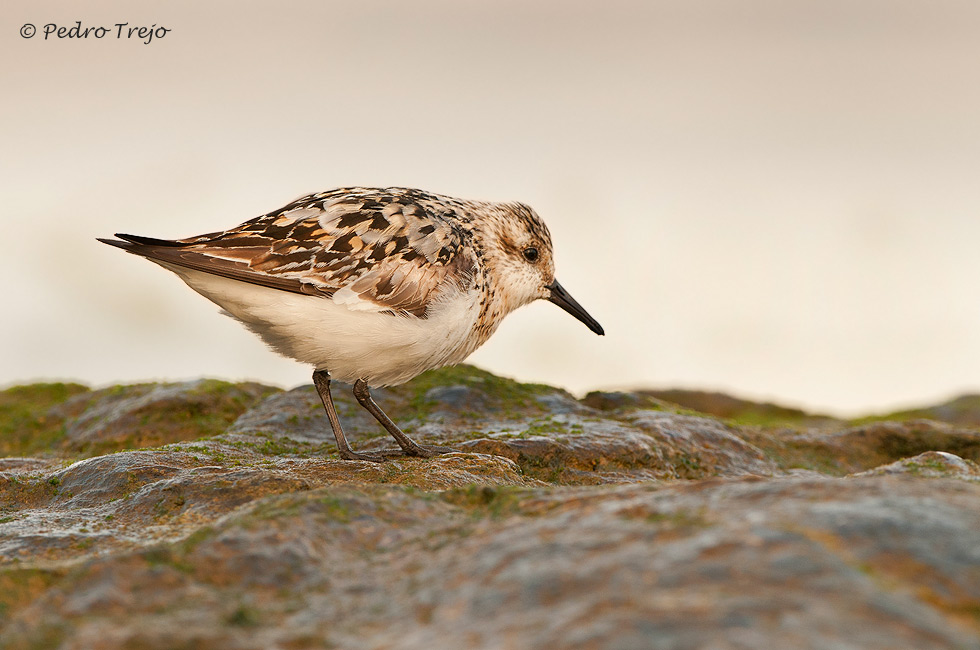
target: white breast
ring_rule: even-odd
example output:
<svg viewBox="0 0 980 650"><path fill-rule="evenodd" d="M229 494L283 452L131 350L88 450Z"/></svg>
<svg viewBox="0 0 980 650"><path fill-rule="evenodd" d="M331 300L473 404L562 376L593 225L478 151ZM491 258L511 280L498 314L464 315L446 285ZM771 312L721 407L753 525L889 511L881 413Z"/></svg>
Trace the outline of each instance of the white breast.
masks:
<svg viewBox="0 0 980 650"><path fill-rule="evenodd" d="M167 264L160 264L178 275L193 289L217 304L248 327L279 353L328 372L335 379L350 383L363 378L371 387L400 384L427 370L461 362L482 343L475 332L479 311L479 292L447 292L430 310L427 318L367 311L356 311L330 298L303 295L264 287Z"/></svg>

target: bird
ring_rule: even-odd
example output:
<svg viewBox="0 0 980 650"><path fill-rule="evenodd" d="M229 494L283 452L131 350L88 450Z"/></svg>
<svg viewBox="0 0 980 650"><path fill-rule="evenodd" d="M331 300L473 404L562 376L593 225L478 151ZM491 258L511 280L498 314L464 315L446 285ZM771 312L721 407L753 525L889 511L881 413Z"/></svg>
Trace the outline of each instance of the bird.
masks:
<svg viewBox="0 0 980 650"><path fill-rule="evenodd" d="M602 326L556 281L551 235L543 220L526 203L465 200L409 188L345 187L303 196L282 207L227 230L174 240L119 233L99 241L143 257L174 273L192 289L212 301L282 355L313 366L313 383L321 400L342 459L381 462L397 456L430 458L454 449L418 443L405 434L374 401L369 388L402 384L427 370L460 363L491 336L507 314L539 298L550 301L586 325L594 334L605 335ZM331 395L331 380L352 384L354 397L395 440L400 448L369 452L354 452L345 435Z"/></svg>

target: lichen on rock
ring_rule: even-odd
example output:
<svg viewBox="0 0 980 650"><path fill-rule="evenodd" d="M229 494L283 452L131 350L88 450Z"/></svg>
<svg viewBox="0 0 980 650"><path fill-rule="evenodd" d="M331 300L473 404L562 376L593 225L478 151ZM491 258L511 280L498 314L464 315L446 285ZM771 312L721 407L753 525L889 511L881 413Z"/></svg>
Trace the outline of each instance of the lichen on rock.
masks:
<svg viewBox="0 0 980 650"><path fill-rule="evenodd" d="M674 392L592 393L580 400L558 388L515 382L465 366L426 373L407 385L375 391L377 401L419 439L459 450L431 460L400 458L386 464L339 460L316 391L208 381L124 386L95 390L67 383L12 387L0 395L0 648L340 647L344 648L827 647L980 648L980 435L967 399L902 417L846 422L720 396ZM389 446L386 436L345 390L337 390L337 406L355 448L368 450Z"/></svg>

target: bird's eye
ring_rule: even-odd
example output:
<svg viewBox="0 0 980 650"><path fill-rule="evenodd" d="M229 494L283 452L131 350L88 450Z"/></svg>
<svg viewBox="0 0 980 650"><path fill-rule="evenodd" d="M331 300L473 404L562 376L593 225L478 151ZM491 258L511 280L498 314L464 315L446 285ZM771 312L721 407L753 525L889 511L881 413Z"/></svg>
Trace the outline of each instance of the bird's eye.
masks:
<svg viewBox="0 0 980 650"><path fill-rule="evenodd" d="M522 252L525 259L529 262L533 263L537 261L539 254L537 248L533 247L525 247Z"/></svg>

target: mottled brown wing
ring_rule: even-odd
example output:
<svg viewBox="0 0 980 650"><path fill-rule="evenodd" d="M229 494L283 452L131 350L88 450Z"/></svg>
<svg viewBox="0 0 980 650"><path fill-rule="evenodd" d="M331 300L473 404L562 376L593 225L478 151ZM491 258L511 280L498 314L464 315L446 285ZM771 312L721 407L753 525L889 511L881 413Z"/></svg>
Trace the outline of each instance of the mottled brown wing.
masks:
<svg viewBox="0 0 980 650"><path fill-rule="evenodd" d="M237 261L221 259L207 254L184 248L176 242L120 233L115 233L122 241L97 237L99 241L147 258L168 264L196 270L240 281L286 291L311 295L319 295L314 286L304 284L299 280L287 278L278 278L257 274L249 268L247 264Z"/></svg>
<svg viewBox="0 0 980 650"><path fill-rule="evenodd" d="M327 296L353 310L388 311L424 317L432 300L453 283L462 287L469 285L475 260L473 252L465 245L470 233L460 225L460 205L440 203L435 196L408 190L373 190L347 189L306 196L280 209L227 231L171 242L157 241L151 252L134 250L138 254L194 269L282 290Z"/></svg>

